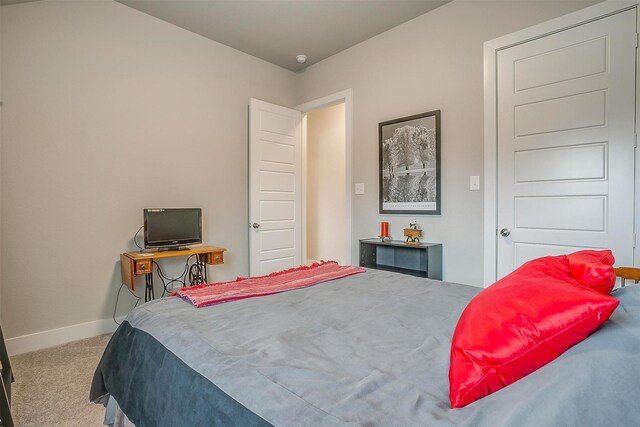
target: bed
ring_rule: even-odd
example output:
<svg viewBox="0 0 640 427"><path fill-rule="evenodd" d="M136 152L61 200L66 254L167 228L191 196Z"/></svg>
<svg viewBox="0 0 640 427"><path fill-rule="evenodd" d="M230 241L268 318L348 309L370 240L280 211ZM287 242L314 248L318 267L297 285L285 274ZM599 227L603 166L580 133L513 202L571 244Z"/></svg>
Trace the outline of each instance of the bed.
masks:
<svg viewBox="0 0 640 427"><path fill-rule="evenodd" d="M136 426L193 426L208 425L261 426L410 426L462 426L637 425L640 409L635 396L640 383L640 286L630 286L612 292L621 304L602 328L551 363L519 381L464 408L451 410L448 394L448 374L451 337L460 313L479 288L368 269L363 273L298 290L199 308L177 297L156 300L134 309L112 337L96 370L89 398L101 404L109 400Z"/></svg>

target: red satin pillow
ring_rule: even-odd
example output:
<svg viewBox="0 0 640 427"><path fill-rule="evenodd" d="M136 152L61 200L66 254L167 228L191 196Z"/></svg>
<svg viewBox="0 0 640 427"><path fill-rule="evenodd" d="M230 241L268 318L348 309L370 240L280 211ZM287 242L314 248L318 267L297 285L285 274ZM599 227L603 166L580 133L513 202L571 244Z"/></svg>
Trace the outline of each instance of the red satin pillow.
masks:
<svg viewBox="0 0 640 427"><path fill-rule="evenodd" d="M594 251L596 250L584 250L567 255L571 276L582 285L589 287L603 294L609 295L615 285L616 277L613 267L615 260L614 256L610 250Z"/></svg>
<svg viewBox="0 0 640 427"><path fill-rule="evenodd" d="M517 381L555 359L565 351L588 336L607 320L618 304L618 300L608 295L603 295L577 283L570 275L567 256L541 258L528 262L512 273L484 290L471 300L459 319L452 340L449 375L450 385L450 399L452 408L460 408Z"/></svg>

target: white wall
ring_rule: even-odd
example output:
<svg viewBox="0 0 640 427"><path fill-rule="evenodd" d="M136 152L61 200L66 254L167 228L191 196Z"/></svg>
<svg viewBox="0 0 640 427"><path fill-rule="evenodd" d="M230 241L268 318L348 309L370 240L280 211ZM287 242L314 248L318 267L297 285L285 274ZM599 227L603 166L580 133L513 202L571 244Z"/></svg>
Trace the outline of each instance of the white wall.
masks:
<svg viewBox="0 0 640 427"><path fill-rule="evenodd" d="M343 237L346 231L345 214L345 103L320 109L307 114L307 258L314 261L325 260L334 260L341 264L345 263L346 257Z"/></svg>
<svg viewBox="0 0 640 427"><path fill-rule="evenodd" d="M402 238L402 229L415 219L424 229L425 240L444 243L444 280L481 286L483 269L483 195L481 191L469 192L469 175L483 175L483 42L585 7L597 2L591 1L454 1L309 67L298 75L296 101L301 103L349 88L353 88L353 182L365 182L366 194L353 197L353 227L354 241L352 257L357 261L358 239L377 236L381 219L390 221L390 234L395 238ZM442 110L442 216L397 215L381 216L378 211L378 122L438 109Z"/></svg>
<svg viewBox="0 0 640 427"><path fill-rule="evenodd" d="M247 210L247 153L248 101L251 96L282 105L293 105L295 77L292 73L162 21L115 2L107 1L66 2L42 1L2 7L1 32L3 115L1 162L1 214L2 324L7 338L111 317L120 280L119 253L135 249L131 237L142 224L143 207L200 206L204 208L205 243L226 247L225 265L209 269L214 279L221 280L247 274L248 245ZM135 300L123 290L120 299L120 314L128 311ZM167 273L179 273L178 265Z"/></svg>

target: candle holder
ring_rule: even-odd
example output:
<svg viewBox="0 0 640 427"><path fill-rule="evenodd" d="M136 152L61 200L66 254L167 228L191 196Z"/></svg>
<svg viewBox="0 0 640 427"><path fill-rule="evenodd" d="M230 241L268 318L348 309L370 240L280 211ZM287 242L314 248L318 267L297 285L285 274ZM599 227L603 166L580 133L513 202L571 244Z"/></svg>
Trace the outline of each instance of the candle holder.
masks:
<svg viewBox="0 0 640 427"><path fill-rule="evenodd" d="M381 224L380 235L378 236L381 240L382 241L390 240L389 233L389 223L385 221L382 221Z"/></svg>

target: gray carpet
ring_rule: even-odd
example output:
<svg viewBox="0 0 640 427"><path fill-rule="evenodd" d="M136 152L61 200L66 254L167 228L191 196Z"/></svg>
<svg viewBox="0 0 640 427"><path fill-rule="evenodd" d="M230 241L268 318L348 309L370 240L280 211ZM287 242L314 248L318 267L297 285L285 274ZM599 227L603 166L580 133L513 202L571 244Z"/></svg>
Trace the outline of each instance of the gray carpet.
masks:
<svg viewBox="0 0 640 427"><path fill-rule="evenodd" d="M24 427L31 426L80 426L84 427L101 426L104 415L104 407L89 402L89 390L94 371L108 341L111 335L104 335L42 350L10 357L16 381L12 389L12 412L16 426Z"/></svg>

